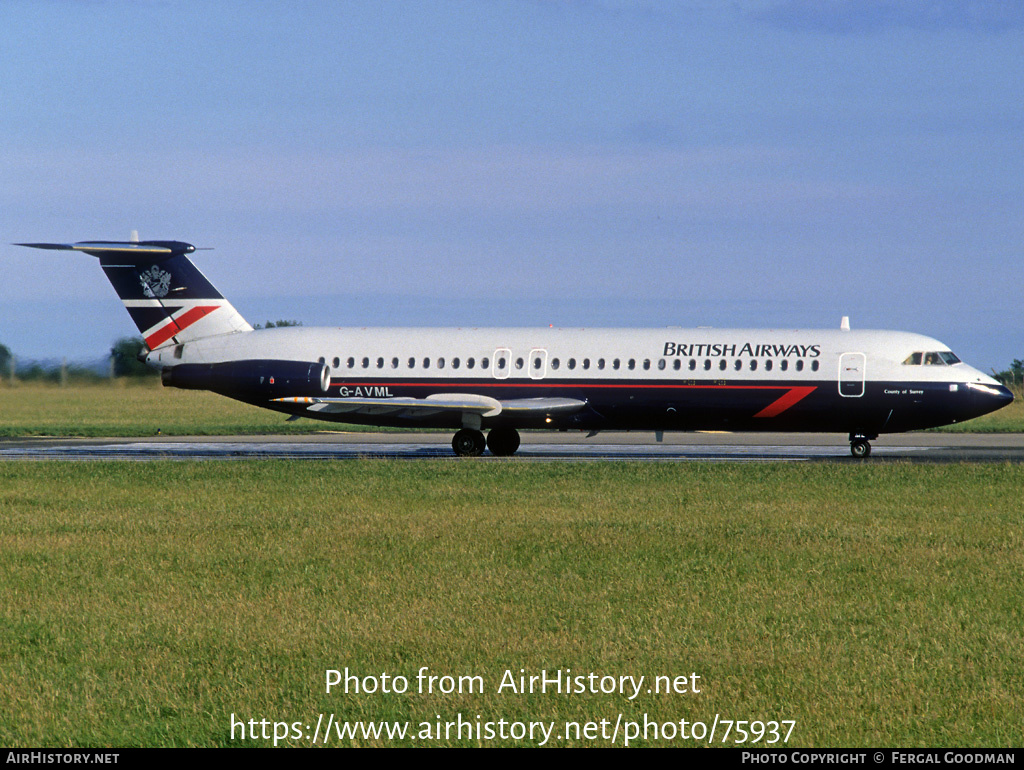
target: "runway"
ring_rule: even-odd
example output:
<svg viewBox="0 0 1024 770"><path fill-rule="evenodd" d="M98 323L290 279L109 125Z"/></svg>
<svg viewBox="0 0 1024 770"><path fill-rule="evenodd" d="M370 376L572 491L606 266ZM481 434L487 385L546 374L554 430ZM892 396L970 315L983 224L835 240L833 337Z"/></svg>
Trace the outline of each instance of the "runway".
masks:
<svg viewBox="0 0 1024 770"><path fill-rule="evenodd" d="M667 434L659 444L652 433L608 433L589 438L580 433L524 433L522 446L514 458L498 458L486 453L480 458L458 458L453 454L448 433L401 433L327 432L301 436L168 437L80 439L62 438L25 438L0 440L0 460L185 460L284 459L349 460L365 458L403 460L430 458L458 462L579 461L746 462L776 462L825 461L855 463L904 461L913 462L1024 462L1024 434L974 434L918 433L883 436L872 443L872 456L866 460L852 459L846 437L838 434L754 434L698 433Z"/></svg>

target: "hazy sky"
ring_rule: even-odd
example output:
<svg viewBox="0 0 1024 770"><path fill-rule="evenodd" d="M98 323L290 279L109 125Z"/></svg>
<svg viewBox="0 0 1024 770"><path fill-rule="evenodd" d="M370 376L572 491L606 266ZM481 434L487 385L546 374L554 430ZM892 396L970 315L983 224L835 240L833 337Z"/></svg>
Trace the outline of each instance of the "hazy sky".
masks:
<svg viewBox="0 0 1024 770"><path fill-rule="evenodd" d="M16 241L127 240L129 232L216 248L199 254L197 264L251 322L290 317L311 325L549 325L836 327L845 314L856 328L897 328L936 336L979 368L1003 368L1024 349L1024 0L761 0L756 2L529 0L501 2L354 2L150 0L2 0L0 15L0 341L22 356L93 357L135 329L91 256L9 247Z"/></svg>

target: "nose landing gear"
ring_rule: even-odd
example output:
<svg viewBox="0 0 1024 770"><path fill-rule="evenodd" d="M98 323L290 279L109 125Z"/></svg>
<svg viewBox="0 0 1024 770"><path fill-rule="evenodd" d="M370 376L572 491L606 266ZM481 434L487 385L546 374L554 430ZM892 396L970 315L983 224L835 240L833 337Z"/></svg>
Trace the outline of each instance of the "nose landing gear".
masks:
<svg viewBox="0 0 1024 770"><path fill-rule="evenodd" d="M859 459L864 459L870 456L871 448L869 441L877 438L877 434L871 435L855 433L851 433L849 436L852 457Z"/></svg>

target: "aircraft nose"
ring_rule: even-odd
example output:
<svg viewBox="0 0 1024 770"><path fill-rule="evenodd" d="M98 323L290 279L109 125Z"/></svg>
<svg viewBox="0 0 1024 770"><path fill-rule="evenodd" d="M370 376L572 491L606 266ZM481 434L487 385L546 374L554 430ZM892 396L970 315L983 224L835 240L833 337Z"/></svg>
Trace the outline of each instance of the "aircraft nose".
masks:
<svg viewBox="0 0 1024 770"><path fill-rule="evenodd" d="M978 415L985 414L999 409L1011 403L1014 399L1013 393L1006 387L1002 385L993 385L973 382L968 384L974 404L977 408Z"/></svg>
<svg viewBox="0 0 1024 770"><path fill-rule="evenodd" d="M1013 402L1014 398L1015 398L1012 392L1007 387L1000 385L998 389L1000 393L996 396L1000 401L1000 407L1008 405Z"/></svg>

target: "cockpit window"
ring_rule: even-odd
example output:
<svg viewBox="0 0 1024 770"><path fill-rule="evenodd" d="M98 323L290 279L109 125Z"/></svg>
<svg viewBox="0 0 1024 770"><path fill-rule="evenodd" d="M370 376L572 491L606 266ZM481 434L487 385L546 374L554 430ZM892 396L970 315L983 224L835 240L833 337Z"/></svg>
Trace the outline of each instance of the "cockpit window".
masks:
<svg viewBox="0 0 1024 770"><path fill-rule="evenodd" d="M909 355L903 362L904 365L952 365L962 362L956 355L949 351L931 351L929 352L915 352Z"/></svg>

